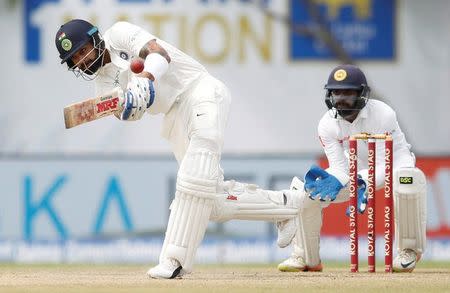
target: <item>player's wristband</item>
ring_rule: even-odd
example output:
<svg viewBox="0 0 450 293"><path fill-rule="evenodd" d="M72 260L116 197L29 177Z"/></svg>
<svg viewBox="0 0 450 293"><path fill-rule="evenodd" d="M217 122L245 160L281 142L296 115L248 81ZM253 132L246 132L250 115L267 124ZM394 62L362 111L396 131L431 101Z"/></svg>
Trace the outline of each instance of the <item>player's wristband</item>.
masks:
<svg viewBox="0 0 450 293"><path fill-rule="evenodd" d="M165 57L157 53L150 53L146 58L144 62L144 71L151 73L155 79L156 80L157 80L167 72L169 65L169 64Z"/></svg>

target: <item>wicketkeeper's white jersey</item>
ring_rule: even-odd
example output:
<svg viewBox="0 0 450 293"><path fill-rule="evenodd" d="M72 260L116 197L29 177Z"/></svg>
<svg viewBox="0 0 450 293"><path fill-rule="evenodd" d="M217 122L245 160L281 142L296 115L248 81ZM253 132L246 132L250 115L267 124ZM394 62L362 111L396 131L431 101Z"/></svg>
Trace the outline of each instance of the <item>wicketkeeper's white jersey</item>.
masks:
<svg viewBox="0 0 450 293"><path fill-rule="evenodd" d="M155 39L167 52L171 59L168 70L160 79L155 81L154 84L156 95L154 103L147 111L152 114L163 113L167 113L178 95L186 91L192 83L207 72L203 66L191 57L164 41L152 35L143 29L137 26L127 22L117 22L104 33L103 37L106 47L110 53L112 62L102 67L96 79L96 93L101 94L109 91L118 86L125 90L132 73L129 67L130 63L133 58L139 56L139 52L148 41Z"/></svg>
<svg viewBox="0 0 450 293"><path fill-rule="evenodd" d="M415 159L414 155L410 150L410 144L406 141L405 136L399 126L394 110L386 104L378 100L374 100L370 99L367 104L360 112L357 118L351 123L338 116L335 118L334 111L330 110L323 116L319 123L318 128L319 138L326 154L330 167L334 168L338 168L348 173L348 166L349 136L364 132L374 134L391 133L393 138L394 160L394 168L403 167L411 167L415 166ZM382 187L384 180L384 141L378 141L376 151L376 183L377 187ZM368 150L366 141L358 141L358 173L367 181L367 156Z"/></svg>

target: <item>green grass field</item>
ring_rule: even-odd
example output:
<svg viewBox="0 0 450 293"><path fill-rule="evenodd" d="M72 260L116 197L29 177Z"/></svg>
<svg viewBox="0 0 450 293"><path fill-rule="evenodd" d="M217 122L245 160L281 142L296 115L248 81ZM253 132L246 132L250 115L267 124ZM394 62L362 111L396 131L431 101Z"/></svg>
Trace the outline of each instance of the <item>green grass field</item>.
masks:
<svg viewBox="0 0 450 293"><path fill-rule="evenodd" d="M320 273L281 273L276 270L276 265L199 265L193 273L180 279L168 280L156 280L148 279L145 273L149 266L137 265L28 265L0 264L0 292L128 292L181 292L185 293L204 292L309 292L357 292L361 293L374 292L450 292L450 263L421 262L413 273L397 274L387 274L382 272L383 266L377 267L378 273L372 274L364 272L366 268L365 264L360 265L360 273L349 273L348 263L332 263L326 262L324 272Z"/></svg>

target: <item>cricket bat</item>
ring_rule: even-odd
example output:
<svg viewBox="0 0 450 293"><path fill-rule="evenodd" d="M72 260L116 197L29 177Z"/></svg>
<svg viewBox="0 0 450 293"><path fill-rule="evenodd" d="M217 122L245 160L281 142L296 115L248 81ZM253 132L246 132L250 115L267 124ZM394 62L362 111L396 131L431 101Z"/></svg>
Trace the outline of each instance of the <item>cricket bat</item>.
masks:
<svg viewBox="0 0 450 293"><path fill-rule="evenodd" d="M64 108L64 115L65 125L66 129L72 128L81 124L102 118L113 114L121 108L122 104L123 94L121 88L116 88L111 92L107 94L84 100L80 102L69 105Z"/></svg>

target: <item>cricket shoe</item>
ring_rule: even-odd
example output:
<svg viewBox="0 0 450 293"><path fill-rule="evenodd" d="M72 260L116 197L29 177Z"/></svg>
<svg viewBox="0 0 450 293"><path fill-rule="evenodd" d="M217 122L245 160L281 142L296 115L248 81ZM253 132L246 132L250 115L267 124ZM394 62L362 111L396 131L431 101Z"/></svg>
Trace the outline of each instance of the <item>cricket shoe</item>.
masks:
<svg viewBox="0 0 450 293"><path fill-rule="evenodd" d="M306 263L303 257L291 255L291 257L290 257L278 265L278 270L284 272L322 272L323 270L322 264L320 262L319 264L314 266L310 266L306 265Z"/></svg>
<svg viewBox="0 0 450 293"><path fill-rule="evenodd" d="M179 262L178 260L172 258L168 258L164 260L161 263L154 267L150 269L147 273L148 276L152 278L159 279L172 279L177 277L181 277L183 273L182 271L182 267Z"/></svg>
<svg viewBox="0 0 450 293"><path fill-rule="evenodd" d="M297 231L297 224L296 222L297 218L294 218L286 220L277 222L276 224L278 231L278 236L277 243L280 248L283 248L289 245L292 241ZM288 201L290 205L300 208L301 204L301 194L303 191L303 182L296 177L295 176L292 180L289 191L287 191L283 194L285 199L285 206Z"/></svg>
<svg viewBox="0 0 450 293"><path fill-rule="evenodd" d="M278 232L277 245L281 248L287 247L292 241L296 233L297 227L296 223L295 218L277 222L276 224Z"/></svg>
<svg viewBox="0 0 450 293"><path fill-rule="evenodd" d="M420 260L421 254L416 253L413 249L403 249L396 257L393 262L393 271L396 272L412 272L415 268L418 261Z"/></svg>

